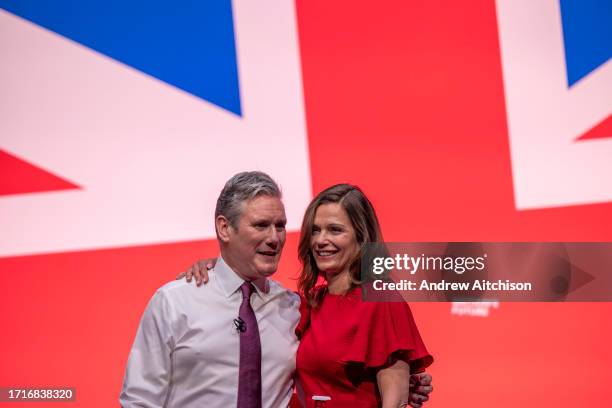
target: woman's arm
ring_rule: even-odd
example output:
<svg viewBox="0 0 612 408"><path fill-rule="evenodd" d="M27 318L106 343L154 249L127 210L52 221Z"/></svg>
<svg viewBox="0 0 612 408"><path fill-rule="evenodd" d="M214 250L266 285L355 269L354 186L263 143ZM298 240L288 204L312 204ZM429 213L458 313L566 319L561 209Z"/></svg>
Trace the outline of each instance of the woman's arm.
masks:
<svg viewBox="0 0 612 408"><path fill-rule="evenodd" d="M409 393L410 367L405 361L397 360L394 364L386 368L379 370L376 376L378 386L382 399L382 408L392 408L407 407L409 402Z"/></svg>

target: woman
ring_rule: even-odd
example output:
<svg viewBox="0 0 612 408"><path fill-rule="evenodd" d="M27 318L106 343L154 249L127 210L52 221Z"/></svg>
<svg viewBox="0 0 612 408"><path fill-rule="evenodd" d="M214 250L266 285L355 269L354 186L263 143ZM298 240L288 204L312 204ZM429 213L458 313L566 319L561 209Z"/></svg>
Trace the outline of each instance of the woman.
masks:
<svg viewBox="0 0 612 408"><path fill-rule="evenodd" d="M303 299L302 318L297 331L301 338L296 361L298 395L304 407L314 406L313 396L331 396L330 406L371 407L407 407L410 372L421 371L433 361L422 342L408 306L405 302L391 303L363 302L361 290L360 260L368 244L384 242L373 206L359 188L348 184L339 184L322 191L308 206L303 221L299 246L299 257L303 267L299 277L298 288ZM326 282L318 286L320 277ZM200 266L195 272L204 272Z"/></svg>
<svg viewBox="0 0 612 408"><path fill-rule="evenodd" d="M303 266L297 286L310 308L310 321L302 336L297 355L297 377L301 400L309 401L313 395L328 395L335 401L347 406L372 407L397 407L408 402L408 384L410 371L422 370L433 361L423 344L407 303L363 302L360 285L362 281L360 261L367 244L383 241L378 221L372 205L359 188L346 184L339 184L322 191L307 208L302 226L299 247L299 257ZM320 276L326 281L324 285L316 286Z"/></svg>

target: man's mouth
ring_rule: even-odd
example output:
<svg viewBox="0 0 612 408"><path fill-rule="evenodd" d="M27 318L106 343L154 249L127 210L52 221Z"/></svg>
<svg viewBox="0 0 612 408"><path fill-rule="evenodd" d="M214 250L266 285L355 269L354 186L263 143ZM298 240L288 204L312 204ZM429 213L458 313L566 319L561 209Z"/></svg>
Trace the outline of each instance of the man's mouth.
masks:
<svg viewBox="0 0 612 408"><path fill-rule="evenodd" d="M257 251L257 253L262 255L271 257L275 257L278 253L277 251Z"/></svg>

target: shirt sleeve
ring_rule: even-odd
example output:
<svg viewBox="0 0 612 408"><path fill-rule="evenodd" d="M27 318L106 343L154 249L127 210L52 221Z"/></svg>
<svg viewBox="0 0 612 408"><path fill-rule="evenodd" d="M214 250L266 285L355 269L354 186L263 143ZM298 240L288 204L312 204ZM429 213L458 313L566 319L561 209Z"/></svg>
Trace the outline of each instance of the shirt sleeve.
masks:
<svg viewBox="0 0 612 408"><path fill-rule="evenodd" d="M422 371L433 362L433 358L427 350L422 340L408 304L401 302L371 302L364 311L353 340L343 361L360 363L369 368L380 368L392 363L396 360L400 359L408 362L412 373Z"/></svg>
<svg viewBox="0 0 612 408"><path fill-rule="evenodd" d="M174 346L174 340L171 328L171 309L167 298L162 291L157 291L149 303L142 317L129 357L120 398L121 407L126 408L138 407L155 408L164 406L170 385L171 367L171 356Z"/></svg>

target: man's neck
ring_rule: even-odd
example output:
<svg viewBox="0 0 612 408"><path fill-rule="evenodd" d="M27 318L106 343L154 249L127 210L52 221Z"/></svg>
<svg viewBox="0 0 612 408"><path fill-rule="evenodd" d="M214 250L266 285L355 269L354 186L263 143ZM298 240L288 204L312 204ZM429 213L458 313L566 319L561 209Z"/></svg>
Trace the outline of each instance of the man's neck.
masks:
<svg viewBox="0 0 612 408"><path fill-rule="evenodd" d="M255 279L247 276L241 272L241 268L239 264L233 259L229 251L225 250L221 246L220 253L221 257L229 268L240 278L245 281L251 282L257 286L261 291L267 292L269 287L267 283L268 279L267 277L262 277Z"/></svg>
<svg viewBox="0 0 612 408"><path fill-rule="evenodd" d="M241 268L239 264L240 263L235 262L230 253L222 248L221 249L220 254L222 258L224 261L232 271L242 279L246 281L253 281L253 279L248 277L241 272Z"/></svg>

